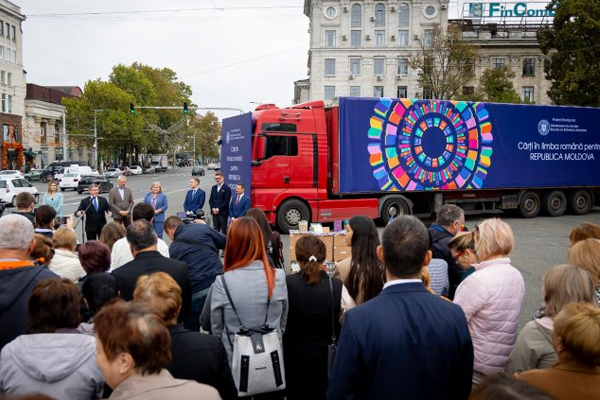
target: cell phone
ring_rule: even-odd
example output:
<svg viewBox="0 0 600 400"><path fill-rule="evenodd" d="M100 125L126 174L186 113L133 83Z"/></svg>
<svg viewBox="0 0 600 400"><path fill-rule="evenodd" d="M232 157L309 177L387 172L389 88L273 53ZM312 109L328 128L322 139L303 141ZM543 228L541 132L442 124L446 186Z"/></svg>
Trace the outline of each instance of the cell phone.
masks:
<svg viewBox="0 0 600 400"><path fill-rule="evenodd" d="M68 219L68 217L66 216L60 216L56 218L59 225L65 225L67 223Z"/></svg>

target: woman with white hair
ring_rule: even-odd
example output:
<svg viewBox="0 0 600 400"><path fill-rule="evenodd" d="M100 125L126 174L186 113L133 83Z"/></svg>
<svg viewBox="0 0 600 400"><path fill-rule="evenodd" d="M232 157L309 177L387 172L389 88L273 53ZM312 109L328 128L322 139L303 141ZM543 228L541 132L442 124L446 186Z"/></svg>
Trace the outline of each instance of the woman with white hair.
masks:
<svg viewBox="0 0 600 400"><path fill-rule="evenodd" d="M509 225L497 218L492 218L484 221L475 227L474 237L475 241L475 250L480 262L474 265L476 271L458 286L454 300L464 311L472 338L474 350L473 384L479 384L486 375L502 372L516 340L518 324L525 292L525 285L521 273L511 265L511 260L507 257L513 249L514 237Z"/></svg>
<svg viewBox="0 0 600 400"><path fill-rule="evenodd" d="M153 227L155 232L159 238L163 238L165 216L165 212L168 208L168 203L167 196L162 192L162 188L161 183L157 181L151 185L151 190L144 198L144 202L151 205L154 209L155 214L153 221Z"/></svg>

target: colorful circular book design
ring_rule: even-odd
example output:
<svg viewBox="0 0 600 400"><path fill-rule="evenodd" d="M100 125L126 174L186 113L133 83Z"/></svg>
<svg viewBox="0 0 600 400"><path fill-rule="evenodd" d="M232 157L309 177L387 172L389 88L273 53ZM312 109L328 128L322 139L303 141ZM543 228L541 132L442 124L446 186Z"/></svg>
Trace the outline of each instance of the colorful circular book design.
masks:
<svg viewBox="0 0 600 400"><path fill-rule="evenodd" d="M488 112L483 103L471 103L465 102L403 99L399 100L381 99L375 107L370 122L368 150L373 173L381 190L392 191L447 190L458 189L474 189L483 188L491 163L493 135Z"/></svg>

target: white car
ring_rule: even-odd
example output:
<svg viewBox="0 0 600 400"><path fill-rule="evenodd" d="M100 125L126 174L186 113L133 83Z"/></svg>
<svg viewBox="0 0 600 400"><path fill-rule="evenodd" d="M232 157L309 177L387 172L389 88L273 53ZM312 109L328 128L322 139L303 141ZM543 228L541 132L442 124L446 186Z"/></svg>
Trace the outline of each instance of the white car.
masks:
<svg viewBox="0 0 600 400"><path fill-rule="evenodd" d="M104 176L107 177L115 178L121 175L122 175L122 171L118 168L107 168L104 172Z"/></svg>
<svg viewBox="0 0 600 400"><path fill-rule="evenodd" d="M136 165L131 167L130 170L131 175L140 175L144 172L143 171L141 167Z"/></svg>
<svg viewBox="0 0 600 400"><path fill-rule="evenodd" d="M60 187L61 191L65 191L67 189L71 189L76 190L79 184L82 175L78 173L67 173L63 175L63 176L60 180L59 184L57 185Z"/></svg>
<svg viewBox="0 0 600 400"><path fill-rule="evenodd" d="M216 163L210 163L207 165L207 169L210 170L215 170L216 168Z"/></svg>
<svg viewBox="0 0 600 400"><path fill-rule="evenodd" d="M16 170L2 170L4 171L0 171L0 179L15 178L24 178L23 174L20 171Z"/></svg>
<svg viewBox="0 0 600 400"><path fill-rule="evenodd" d="M21 178L4 178L0 180L0 199L6 203L14 206L14 200L19 193L24 192L28 192L32 194L36 199L36 203L39 202L39 192L37 188L32 184L26 180Z"/></svg>

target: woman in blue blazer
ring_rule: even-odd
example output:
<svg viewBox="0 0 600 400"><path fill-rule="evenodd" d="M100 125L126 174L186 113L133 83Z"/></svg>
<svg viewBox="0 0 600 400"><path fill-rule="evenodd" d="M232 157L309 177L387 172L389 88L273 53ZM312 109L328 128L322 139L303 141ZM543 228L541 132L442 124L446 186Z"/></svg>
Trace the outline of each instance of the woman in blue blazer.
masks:
<svg viewBox="0 0 600 400"><path fill-rule="evenodd" d="M52 180L48 185L47 193L43 197L42 204L51 206L56 212L57 216L62 216L63 198L63 194L58 191L58 185L56 181Z"/></svg>
<svg viewBox="0 0 600 400"><path fill-rule="evenodd" d="M163 229L165 218L165 212L168 208L168 203L167 196L162 192L162 188L159 182L154 182L151 187L151 191L144 197L144 202L151 205L155 209L155 214L153 222L153 226L156 233L159 238L163 239Z"/></svg>

